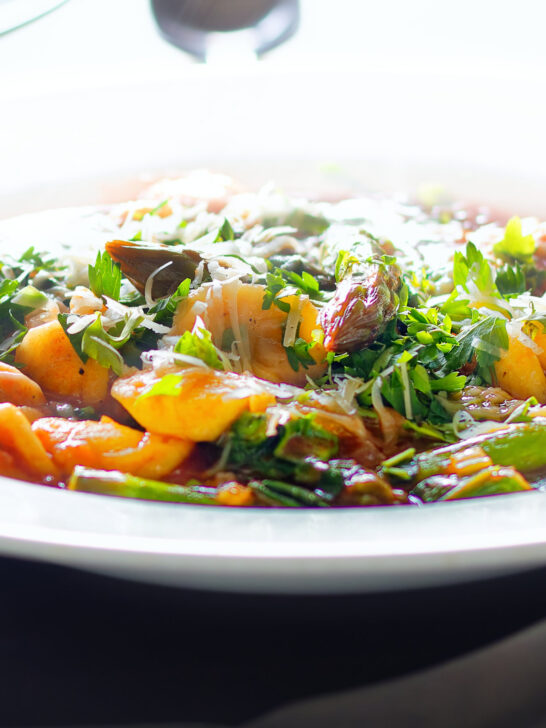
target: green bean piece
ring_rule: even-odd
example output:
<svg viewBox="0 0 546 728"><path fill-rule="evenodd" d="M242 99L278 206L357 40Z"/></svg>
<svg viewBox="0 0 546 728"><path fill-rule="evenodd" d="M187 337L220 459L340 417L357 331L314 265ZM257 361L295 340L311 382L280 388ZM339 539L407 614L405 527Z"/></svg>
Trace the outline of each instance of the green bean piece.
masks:
<svg viewBox="0 0 546 728"><path fill-rule="evenodd" d="M427 452L420 454L415 461L417 465L416 479L420 481L430 476L444 472L452 455L470 447L480 446L491 459L495 465L512 466L516 469L523 472L537 470L546 467L546 418L536 418L531 422L512 424L495 431Z"/></svg>
<svg viewBox="0 0 546 728"><path fill-rule="evenodd" d="M215 489L201 486L184 486L146 479L117 471L95 470L76 465L68 484L69 490L146 500L211 505L216 503L215 494Z"/></svg>

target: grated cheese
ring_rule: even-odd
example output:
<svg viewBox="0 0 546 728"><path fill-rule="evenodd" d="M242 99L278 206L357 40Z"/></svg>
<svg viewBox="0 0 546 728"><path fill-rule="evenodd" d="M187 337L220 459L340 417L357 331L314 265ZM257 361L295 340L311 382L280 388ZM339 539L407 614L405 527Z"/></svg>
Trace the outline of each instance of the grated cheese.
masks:
<svg viewBox="0 0 546 728"><path fill-rule="evenodd" d="M154 306L156 302L153 298L152 295L153 282L156 275L163 270L172 265L173 261L168 261L168 262L159 267L151 273L146 282L145 286L144 293L146 304L150 307Z"/></svg>
<svg viewBox="0 0 546 728"><path fill-rule="evenodd" d="M297 303L291 305L290 310L287 316L283 341L283 346L286 348L294 345L298 331L298 327L300 323L302 310L305 303L308 298L307 296L302 295L297 297Z"/></svg>

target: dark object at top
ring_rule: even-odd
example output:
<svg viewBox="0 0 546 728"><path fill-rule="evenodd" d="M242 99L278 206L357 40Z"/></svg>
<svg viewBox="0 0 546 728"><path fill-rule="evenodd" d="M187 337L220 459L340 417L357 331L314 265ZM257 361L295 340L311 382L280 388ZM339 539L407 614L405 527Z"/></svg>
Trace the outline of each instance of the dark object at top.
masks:
<svg viewBox="0 0 546 728"><path fill-rule="evenodd" d="M281 44L296 32L299 21L299 0L152 0L152 10L161 33L169 42L186 51L203 61L207 58L208 44L210 33L231 32L245 30L252 32L252 49L256 54L261 55ZM238 42L236 36L232 42Z"/></svg>

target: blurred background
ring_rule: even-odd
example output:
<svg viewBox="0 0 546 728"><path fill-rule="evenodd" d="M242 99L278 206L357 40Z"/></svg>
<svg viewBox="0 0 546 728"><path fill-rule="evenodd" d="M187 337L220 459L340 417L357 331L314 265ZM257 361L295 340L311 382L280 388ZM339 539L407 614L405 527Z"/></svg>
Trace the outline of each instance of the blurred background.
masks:
<svg viewBox="0 0 546 728"><path fill-rule="evenodd" d="M385 0L378 4L355 0L286 0L285 5L296 7L287 41L257 59L252 32L215 33L205 52L205 63L166 40L169 17L190 17L192 2L133 0L0 0L0 216L65 204L106 201L134 194L136 176L153 177L198 166L230 172L253 185L274 178L300 188L373 189L388 192L442 185L455 196L512 205L520 213L546 211L542 193L546 157L543 139L546 63L543 35L546 6L538 0L514 2L481 0L452 2ZM27 17L51 9L39 19L15 29ZM214 17L214 0L200 0L201 5ZM221 1L215 7L240 6L245 0ZM257 13L262 0L248 4Z"/></svg>

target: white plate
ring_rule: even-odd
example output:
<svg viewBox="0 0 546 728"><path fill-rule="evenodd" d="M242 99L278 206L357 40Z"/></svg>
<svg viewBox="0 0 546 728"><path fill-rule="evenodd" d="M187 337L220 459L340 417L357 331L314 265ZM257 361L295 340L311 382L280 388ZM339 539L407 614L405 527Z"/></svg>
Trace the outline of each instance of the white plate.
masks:
<svg viewBox="0 0 546 728"><path fill-rule="evenodd" d="M377 72L284 71L207 74L201 68L181 79L155 78L141 88L137 83L65 93L51 85L40 94L25 98L23 86L11 89L9 111L1 117L0 217L67 204L92 204L127 194L122 182L138 171L203 166L234 172L254 183L272 178L310 189L327 186L408 190L426 182L438 182L470 201L489 201L505 207L509 213L546 214L546 146L543 142L546 97L536 93L536 79L450 75ZM250 510L148 503L59 491L0 478L0 552L62 563L147 581L215 589L274 592L336 592L395 589L452 583L546 564L546 495L539 493L504 496L415 508L403 507L322 511ZM16 237L21 245L50 245L59 237L80 241L79 232L70 233L81 213L68 211L1 222L0 249ZM318 175L316 162L340 161L344 164L335 174Z"/></svg>
<svg viewBox="0 0 546 728"><path fill-rule="evenodd" d="M323 592L397 589L455 582L532 567L546 562L546 494L541 492L427 506L332 510L295 510L235 509L142 502L64 491L0 478L0 552L52 561L143 580L188 586L245 591L298 592ZM60 242L71 241L77 245L109 238L108 217L90 207L31 214L0 222L0 250L15 250L31 244L52 251Z"/></svg>
<svg viewBox="0 0 546 728"><path fill-rule="evenodd" d="M452 583L520 570L546 563L546 494L540 493L485 498L461 503L434 505L421 508L402 507L332 510L261 510L151 503L56 490L1 478L0 483L0 549L1 553L41 559L150 582L232 591L326 593L400 589Z"/></svg>

